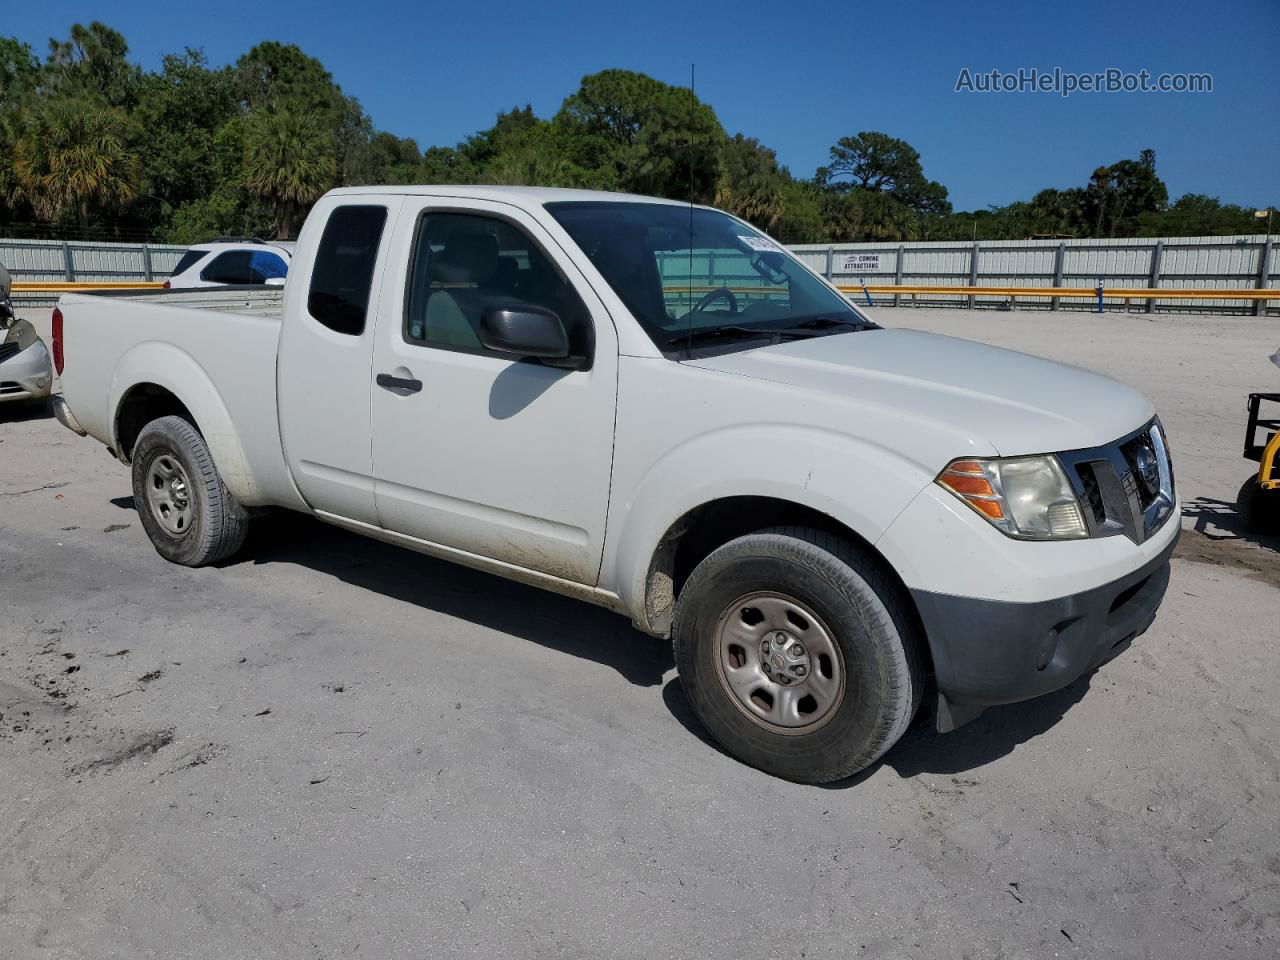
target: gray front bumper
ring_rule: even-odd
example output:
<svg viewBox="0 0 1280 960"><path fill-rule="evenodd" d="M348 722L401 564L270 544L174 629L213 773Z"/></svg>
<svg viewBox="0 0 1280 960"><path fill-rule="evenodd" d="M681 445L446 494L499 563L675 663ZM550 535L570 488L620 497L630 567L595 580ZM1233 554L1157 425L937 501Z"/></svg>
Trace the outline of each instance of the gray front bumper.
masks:
<svg viewBox="0 0 1280 960"><path fill-rule="evenodd" d="M28 347L0 363L0 402L38 400L50 396L54 379L51 358L43 342L38 339Z"/></svg>
<svg viewBox="0 0 1280 960"><path fill-rule="evenodd" d="M937 726L942 733L967 723L988 707L1030 699L1058 690L1118 654L1150 626L1165 594L1169 578L1169 560L1177 541L1176 536L1158 556L1119 580L1081 593L1040 602L1016 603L961 597L911 590L927 635L939 696Z"/></svg>

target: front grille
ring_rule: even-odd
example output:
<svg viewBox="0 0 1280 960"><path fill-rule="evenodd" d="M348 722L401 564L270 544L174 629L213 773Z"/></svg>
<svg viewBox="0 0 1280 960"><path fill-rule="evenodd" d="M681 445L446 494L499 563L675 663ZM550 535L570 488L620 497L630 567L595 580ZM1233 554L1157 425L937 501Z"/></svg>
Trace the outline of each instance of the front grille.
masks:
<svg viewBox="0 0 1280 960"><path fill-rule="evenodd" d="M1149 432L1135 437L1120 446L1120 451L1129 467L1134 481L1140 505L1145 511L1160 494L1159 462Z"/></svg>
<svg viewBox="0 0 1280 960"><path fill-rule="evenodd" d="M4 362L17 354L21 349L18 343L14 342L0 343L0 362Z"/></svg>
<svg viewBox="0 0 1280 960"><path fill-rule="evenodd" d="M1076 467L1079 479L1083 487L1083 499L1086 506L1092 514L1095 523L1100 524L1104 523L1106 519L1106 511L1093 463L1089 462L1078 463Z"/></svg>
<svg viewBox="0 0 1280 960"><path fill-rule="evenodd" d="M1164 524L1173 512L1174 495L1172 467L1159 423L1154 420L1141 429L1112 443L1101 447L1058 454L1082 503L1091 538L1123 534L1141 544Z"/></svg>
<svg viewBox="0 0 1280 960"><path fill-rule="evenodd" d="M15 393L25 392L25 389L19 384L15 382L0 382L0 396Z"/></svg>

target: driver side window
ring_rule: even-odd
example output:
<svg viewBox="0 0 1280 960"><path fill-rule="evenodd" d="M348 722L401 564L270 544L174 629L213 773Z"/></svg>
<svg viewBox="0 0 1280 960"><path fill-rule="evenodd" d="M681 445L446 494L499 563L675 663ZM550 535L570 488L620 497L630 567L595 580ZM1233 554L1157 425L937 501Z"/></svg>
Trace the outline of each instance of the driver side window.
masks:
<svg viewBox="0 0 1280 960"><path fill-rule="evenodd" d="M480 319L488 306L536 305L556 312L564 325L573 352L588 357L592 332L588 311L576 292L540 248L521 229L504 220L480 215L449 213L425 213L420 219L415 239L406 306L404 336L407 342L456 351L496 355L483 347L479 339Z"/></svg>

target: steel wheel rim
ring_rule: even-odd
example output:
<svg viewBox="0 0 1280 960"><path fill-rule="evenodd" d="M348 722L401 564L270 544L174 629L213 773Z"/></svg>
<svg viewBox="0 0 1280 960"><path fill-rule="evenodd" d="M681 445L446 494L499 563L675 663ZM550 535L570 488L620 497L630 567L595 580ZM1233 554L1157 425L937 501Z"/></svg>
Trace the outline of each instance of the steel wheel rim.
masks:
<svg viewBox="0 0 1280 960"><path fill-rule="evenodd" d="M776 733L791 735L810 733L829 722L843 700L846 685L843 658L830 630L808 606L787 595L774 592L757 592L737 599L723 610L715 630L715 661L720 682L732 703L749 719Z"/></svg>
<svg viewBox="0 0 1280 960"><path fill-rule="evenodd" d="M190 530L194 517L194 510L189 478L180 461L172 454L164 452L157 455L149 465L145 481L148 506L154 519L167 534L176 538L184 536Z"/></svg>

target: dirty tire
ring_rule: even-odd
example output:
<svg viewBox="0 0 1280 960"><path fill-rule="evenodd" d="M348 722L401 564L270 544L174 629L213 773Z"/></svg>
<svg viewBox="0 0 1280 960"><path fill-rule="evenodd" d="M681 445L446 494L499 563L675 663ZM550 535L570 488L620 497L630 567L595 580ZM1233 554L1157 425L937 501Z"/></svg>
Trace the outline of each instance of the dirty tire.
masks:
<svg viewBox="0 0 1280 960"><path fill-rule="evenodd" d="M675 656L683 688L698 718L729 754L768 773L797 782L822 783L849 777L876 761L902 737L918 708L923 688L920 642L909 598L874 557L837 536L810 528L786 527L766 530L734 539L707 556L692 573L678 596L673 632ZM843 659L844 692L825 720L814 729L781 733L747 716L720 679L718 624L739 598L772 590L800 601L823 621Z"/></svg>
<svg viewBox="0 0 1280 960"><path fill-rule="evenodd" d="M1280 489L1266 490L1260 487L1255 476L1247 479L1240 489L1237 499L1238 512L1247 527L1253 532L1272 535L1280 535Z"/></svg>
<svg viewBox="0 0 1280 960"><path fill-rule="evenodd" d="M193 567L207 565L231 556L243 545L248 529L248 514L227 489L218 473L204 439L189 422L179 416L167 416L148 423L142 430L132 452L132 483L135 505L142 524L158 553L170 562ZM180 535L169 531L155 514L148 499L147 478L154 462L165 455L177 460L186 474L191 514L190 524Z"/></svg>

